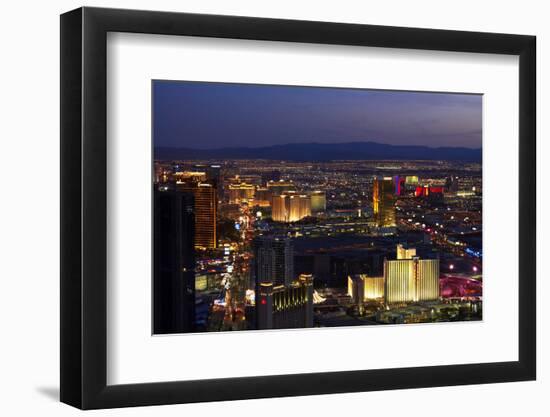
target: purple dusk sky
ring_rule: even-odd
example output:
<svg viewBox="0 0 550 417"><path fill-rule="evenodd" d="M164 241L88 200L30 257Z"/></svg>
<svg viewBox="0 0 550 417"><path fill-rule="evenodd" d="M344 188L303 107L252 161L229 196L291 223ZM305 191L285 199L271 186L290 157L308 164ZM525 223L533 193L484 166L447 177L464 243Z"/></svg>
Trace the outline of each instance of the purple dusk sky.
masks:
<svg viewBox="0 0 550 417"><path fill-rule="evenodd" d="M324 143L335 143L369 141L397 145L421 145L433 147L457 147L482 148L482 95L475 94L427 93L379 90L305 87L169 81L153 81L154 146L211 149L226 147L260 147L280 144L313 142Z"/></svg>

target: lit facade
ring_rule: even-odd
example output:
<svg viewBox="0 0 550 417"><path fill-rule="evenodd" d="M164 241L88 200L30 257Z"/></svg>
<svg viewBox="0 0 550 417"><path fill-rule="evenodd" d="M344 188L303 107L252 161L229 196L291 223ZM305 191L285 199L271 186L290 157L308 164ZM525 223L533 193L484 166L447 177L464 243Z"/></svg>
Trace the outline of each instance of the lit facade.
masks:
<svg viewBox="0 0 550 417"><path fill-rule="evenodd" d="M411 259L416 256L416 249L414 248L407 248L401 244L397 244L397 258L398 260L403 259Z"/></svg>
<svg viewBox="0 0 550 417"><path fill-rule="evenodd" d="M239 204L243 202L247 202L254 199L255 193L255 186L251 184L245 183L241 183L237 184L230 184L228 188L229 188L229 204Z"/></svg>
<svg viewBox="0 0 550 417"><path fill-rule="evenodd" d="M192 193L194 197L195 215L195 247L199 249L209 249L216 248L217 242L217 231L216 227L217 215L217 194L216 187L208 183L189 183L178 184L178 190L186 192Z"/></svg>
<svg viewBox="0 0 550 417"><path fill-rule="evenodd" d="M373 212L377 226L386 228L391 227L396 227L395 202L394 188L393 179L390 177L385 177L381 178L375 178L373 185Z"/></svg>
<svg viewBox="0 0 550 417"><path fill-rule="evenodd" d="M357 275L352 275L348 277L348 294L356 304L367 301L384 299L384 277L370 277L365 274L359 274Z"/></svg>
<svg viewBox="0 0 550 417"><path fill-rule="evenodd" d="M177 183L192 181L195 182L199 182L206 181L207 177L207 173L202 171L184 171L180 172L176 172L173 174L175 178Z"/></svg>
<svg viewBox="0 0 550 417"><path fill-rule="evenodd" d="M254 204L263 207L271 206L272 204L272 192L266 187L257 187L256 191L255 192L255 197Z"/></svg>
<svg viewBox="0 0 550 417"><path fill-rule="evenodd" d="M363 276L364 286L364 300L373 300L380 299L384 297L384 277L373 277Z"/></svg>
<svg viewBox="0 0 550 417"><path fill-rule="evenodd" d="M405 184L408 185L414 185L418 184L419 180L418 176L406 176L405 179Z"/></svg>
<svg viewBox="0 0 550 417"><path fill-rule="evenodd" d="M313 191L310 193L311 205L311 212L314 213L321 213L326 211L326 193L323 191Z"/></svg>
<svg viewBox="0 0 550 417"><path fill-rule="evenodd" d="M272 202L272 218L274 221L283 222L287 221L286 201L285 197L279 196L274 196Z"/></svg>
<svg viewBox="0 0 550 417"><path fill-rule="evenodd" d="M385 287L384 291L386 304L394 304L424 301L438 300L440 296L439 275L439 259L421 259L415 256L416 252L409 249L405 249L399 245L398 248L398 259L394 260L386 260L384 263L384 280ZM406 259L407 255L412 255L412 258Z"/></svg>
<svg viewBox="0 0 550 417"><path fill-rule="evenodd" d="M273 197L272 206L272 220L279 222L293 222L301 220L303 218L311 215L311 199L309 195L286 192L284 194L275 196Z"/></svg>
<svg viewBox="0 0 550 417"><path fill-rule="evenodd" d="M364 301L363 299L364 291L364 281L360 275L354 275L348 277L348 294L351 298L353 303L358 304Z"/></svg>
<svg viewBox="0 0 550 417"><path fill-rule="evenodd" d="M256 297L256 305L257 329L309 328L313 326L313 277L309 274L301 274L298 280L287 286L281 285L275 286L271 283L260 283L258 290L258 294Z"/></svg>

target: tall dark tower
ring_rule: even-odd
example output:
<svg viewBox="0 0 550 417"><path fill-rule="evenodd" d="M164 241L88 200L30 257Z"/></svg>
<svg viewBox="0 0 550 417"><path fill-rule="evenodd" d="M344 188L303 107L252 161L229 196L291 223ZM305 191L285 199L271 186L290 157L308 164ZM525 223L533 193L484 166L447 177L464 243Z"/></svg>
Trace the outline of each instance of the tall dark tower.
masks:
<svg viewBox="0 0 550 417"><path fill-rule="evenodd" d="M215 187L217 191L218 199L220 201L223 197L223 178L221 169L221 165L210 165L206 170L207 176L207 180L211 182Z"/></svg>
<svg viewBox="0 0 550 417"><path fill-rule="evenodd" d="M178 191L164 191L154 190L154 240L153 244L154 258L154 327L153 332L157 334L190 332L194 330L195 306L195 266L194 243L195 222L194 215L194 198L192 194Z"/></svg>
<svg viewBox="0 0 550 417"><path fill-rule="evenodd" d="M290 238L279 237L275 237L257 236L252 243L254 253L253 266L253 273L257 284L264 282L271 282L274 286L281 285L289 286L294 279L294 261L293 244Z"/></svg>

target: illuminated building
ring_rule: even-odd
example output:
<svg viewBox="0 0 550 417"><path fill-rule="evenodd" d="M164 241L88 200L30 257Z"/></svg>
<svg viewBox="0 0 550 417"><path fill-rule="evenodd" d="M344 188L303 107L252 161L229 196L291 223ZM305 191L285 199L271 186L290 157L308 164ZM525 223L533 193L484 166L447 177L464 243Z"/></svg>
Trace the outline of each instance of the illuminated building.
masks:
<svg viewBox="0 0 550 417"><path fill-rule="evenodd" d="M403 259L411 259L416 256L416 249L414 248L407 248L403 245L402 244L398 244L397 246L397 250L396 254L398 260Z"/></svg>
<svg viewBox="0 0 550 417"><path fill-rule="evenodd" d="M431 196L435 194L440 195L442 195L444 190L443 187L435 187L424 185L426 186L417 186L415 190L415 196L418 197L427 197Z"/></svg>
<svg viewBox="0 0 550 417"><path fill-rule="evenodd" d="M237 184L230 184L228 188L229 188L229 204L239 204L243 202L247 202L254 199L255 191L255 186L244 182Z"/></svg>
<svg viewBox="0 0 550 417"><path fill-rule="evenodd" d="M252 245L254 255L253 264L253 272L257 286L261 283L269 282L276 286L279 285L288 285L294 280L294 250L292 240L284 237L258 236L253 240Z"/></svg>
<svg viewBox="0 0 550 417"><path fill-rule="evenodd" d="M297 221L305 217L311 216L311 200L310 196L303 194L298 195L289 195L290 207L290 211L289 222Z"/></svg>
<svg viewBox="0 0 550 417"><path fill-rule="evenodd" d="M405 184L408 185L414 185L418 184L419 180L418 176L406 176L405 179Z"/></svg>
<svg viewBox="0 0 550 417"><path fill-rule="evenodd" d="M377 226L380 227L387 228L396 227L395 205L394 185L391 177L385 177L383 178L375 178L373 185L373 210Z"/></svg>
<svg viewBox="0 0 550 417"><path fill-rule="evenodd" d="M153 248L154 256L153 290L154 330L155 334L188 332L193 330L195 311L195 265L194 242L194 199L192 194L175 191L154 191L154 231Z"/></svg>
<svg viewBox="0 0 550 417"><path fill-rule="evenodd" d="M155 163L154 172L154 183L158 184L159 183L164 183L168 182L168 177L167 172L161 164Z"/></svg>
<svg viewBox="0 0 550 417"><path fill-rule="evenodd" d="M274 196L272 202L272 218L274 221L283 222L287 221L286 198L281 196Z"/></svg>
<svg viewBox="0 0 550 417"><path fill-rule="evenodd" d="M250 203L254 206L260 206L258 207L264 208L271 207L271 201L269 200L265 200L255 199Z"/></svg>
<svg viewBox="0 0 550 417"><path fill-rule="evenodd" d="M384 281L385 283L384 277L375 277L363 276L364 286L364 300L373 300L380 299L384 297Z"/></svg>
<svg viewBox="0 0 550 417"><path fill-rule="evenodd" d="M217 221L217 193L216 189L212 184L206 183L185 182L187 183L178 184L178 190L181 191L192 193L194 197L195 215L195 247L199 249L209 249L216 248L217 240L216 219Z"/></svg>
<svg viewBox="0 0 550 417"><path fill-rule="evenodd" d="M196 274L195 279L195 287L196 291L203 291L207 289L208 287L208 282L206 274Z"/></svg>
<svg viewBox="0 0 550 417"><path fill-rule="evenodd" d="M357 275L352 275L348 277L348 295L352 298L353 302L357 304L365 301L381 299L384 297L384 277L370 277L365 274L359 274Z"/></svg>
<svg viewBox="0 0 550 417"><path fill-rule="evenodd" d="M272 204L272 194L270 190L266 187L257 187L255 193L255 198L253 204L262 207L270 207Z"/></svg>
<svg viewBox="0 0 550 417"><path fill-rule="evenodd" d="M267 201L271 201L272 197L272 192L266 187L258 187L256 190L255 194L255 198L258 200Z"/></svg>
<svg viewBox="0 0 550 417"><path fill-rule="evenodd" d="M271 191L273 196L281 195L283 193L287 191L293 191L295 190L295 186L293 182L289 181L280 180L278 181L271 181L267 182L267 188Z"/></svg>
<svg viewBox="0 0 550 417"><path fill-rule="evenodd" d="M406 177L395 176L393 180L394 181L395 189L395 194L396 196L400 196L404 187L406 179Z"/></svg>
<svg viewBox="0 0 550 417"><path fill-rule="evenodd" d="M448 192L455 193L458 191L459 184L458 179L456 176L452 175L451 176L447 178L445 183L445 187Z"/></svg>
<svg viewBox="0 0 550 417"><path fill-rule="evenodd" d="M272 220L279 222L293 222L301 220L303 218L311 215L311 199L309 195L303 194L298 194L291 192L286 192L281 195L274 196L272 202Z"/></svg>
<svg viewBox="0 0 550 417"><path fill-rule="evenodd" d="M184 182L201 182L206 181L207 177L207 176L206 172L202 171L184 171L182 172L175 172L174 175L177 184Z"/></svg>
<svg viewBox="0 0 550 417"><path fill-rule="evenodd" d="M353 303L358 304L364 302L364 281L360 275L354 275L348 277L348 294L351 298Z"/></svg>
<svg viewBox="0 0 550 417"><path fill-rule="evenodd" d="M398 259L394 260L385 260L384 265L385 290L384 291L386 304L405 303L411 302L435 300L439 299L440 294L439 279L439 259L421 259L415 256L417 252L413 249L405 249L399 244L397 249Z"/></svg>
<svg viewBox="0 0 550 417"><path fill-rule="evenodd" d="M477 194L473 191L458 191L456 194L456 196L461 197L472 197L476 195Z"/></svg>
<svg viewBox="0 0 550 417"><path fill-rule="evenodd" d="M281 285L275 286L271 283L260 283L255 301L256 309L257 329L274 329L297 328L306 328L313 327L313 277L309 274L301 274L298 280L287 286Z"/></svg>
<svg viewBox="0 0 550 417"><path fill-rule="evenodd" d="M195 291L206 291L216 289L222 278L220 274L214 273L195 273Z"/></svg>
<svg viewBox="0 0 550 417"><path fill-rule="evenodd" d="M253 185L260 186L262 185L262 181L261 176L254 174L240 174L236 176L239 180L239 182L244 183L252 184Z"/></svg>
<svg viewBox="0 0 550 417"><path fill-rule="evenodd" d="M311 205L311 212L314 213L321 213L326 211L326 193L323 191L314 191L310 193Z"/></svg>

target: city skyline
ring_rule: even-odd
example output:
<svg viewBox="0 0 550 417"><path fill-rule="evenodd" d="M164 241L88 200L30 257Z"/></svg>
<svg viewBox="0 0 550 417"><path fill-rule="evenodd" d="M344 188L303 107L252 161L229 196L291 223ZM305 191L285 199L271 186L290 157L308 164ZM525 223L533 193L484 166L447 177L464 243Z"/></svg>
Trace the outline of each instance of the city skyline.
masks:
<svg viewBox="0 0 550 417"><path fill-rule="evenodd" d="M478 149L482 147L482 95L476 94L316 87L153 80L154 147L183 147L197 149L213 149L231 147L257 148L275 145L306 143L332 144L355 142L372 142L396 146L409 145L426 146L431 148L446 147L459 147Z"/></svg>
<svg viewBox="0 0 550 417"><path fill-rule="evenodd" d="M154 255L154 334L450 322L482 320L483 299L482 203L483 199L482 150L464 147L481 141L481 96L280 86L171 82L155 82L153 125ZM387 141L407 141L397 144L349 141L351 133L364 134L358 115L368 115L368 126L380 129ZM290 140L306 133L324 136L314 144ZM430 138L430 133L444 139L432 148L419 144L421 138ZM177 147L163 147L171 136Z"/></svg>

